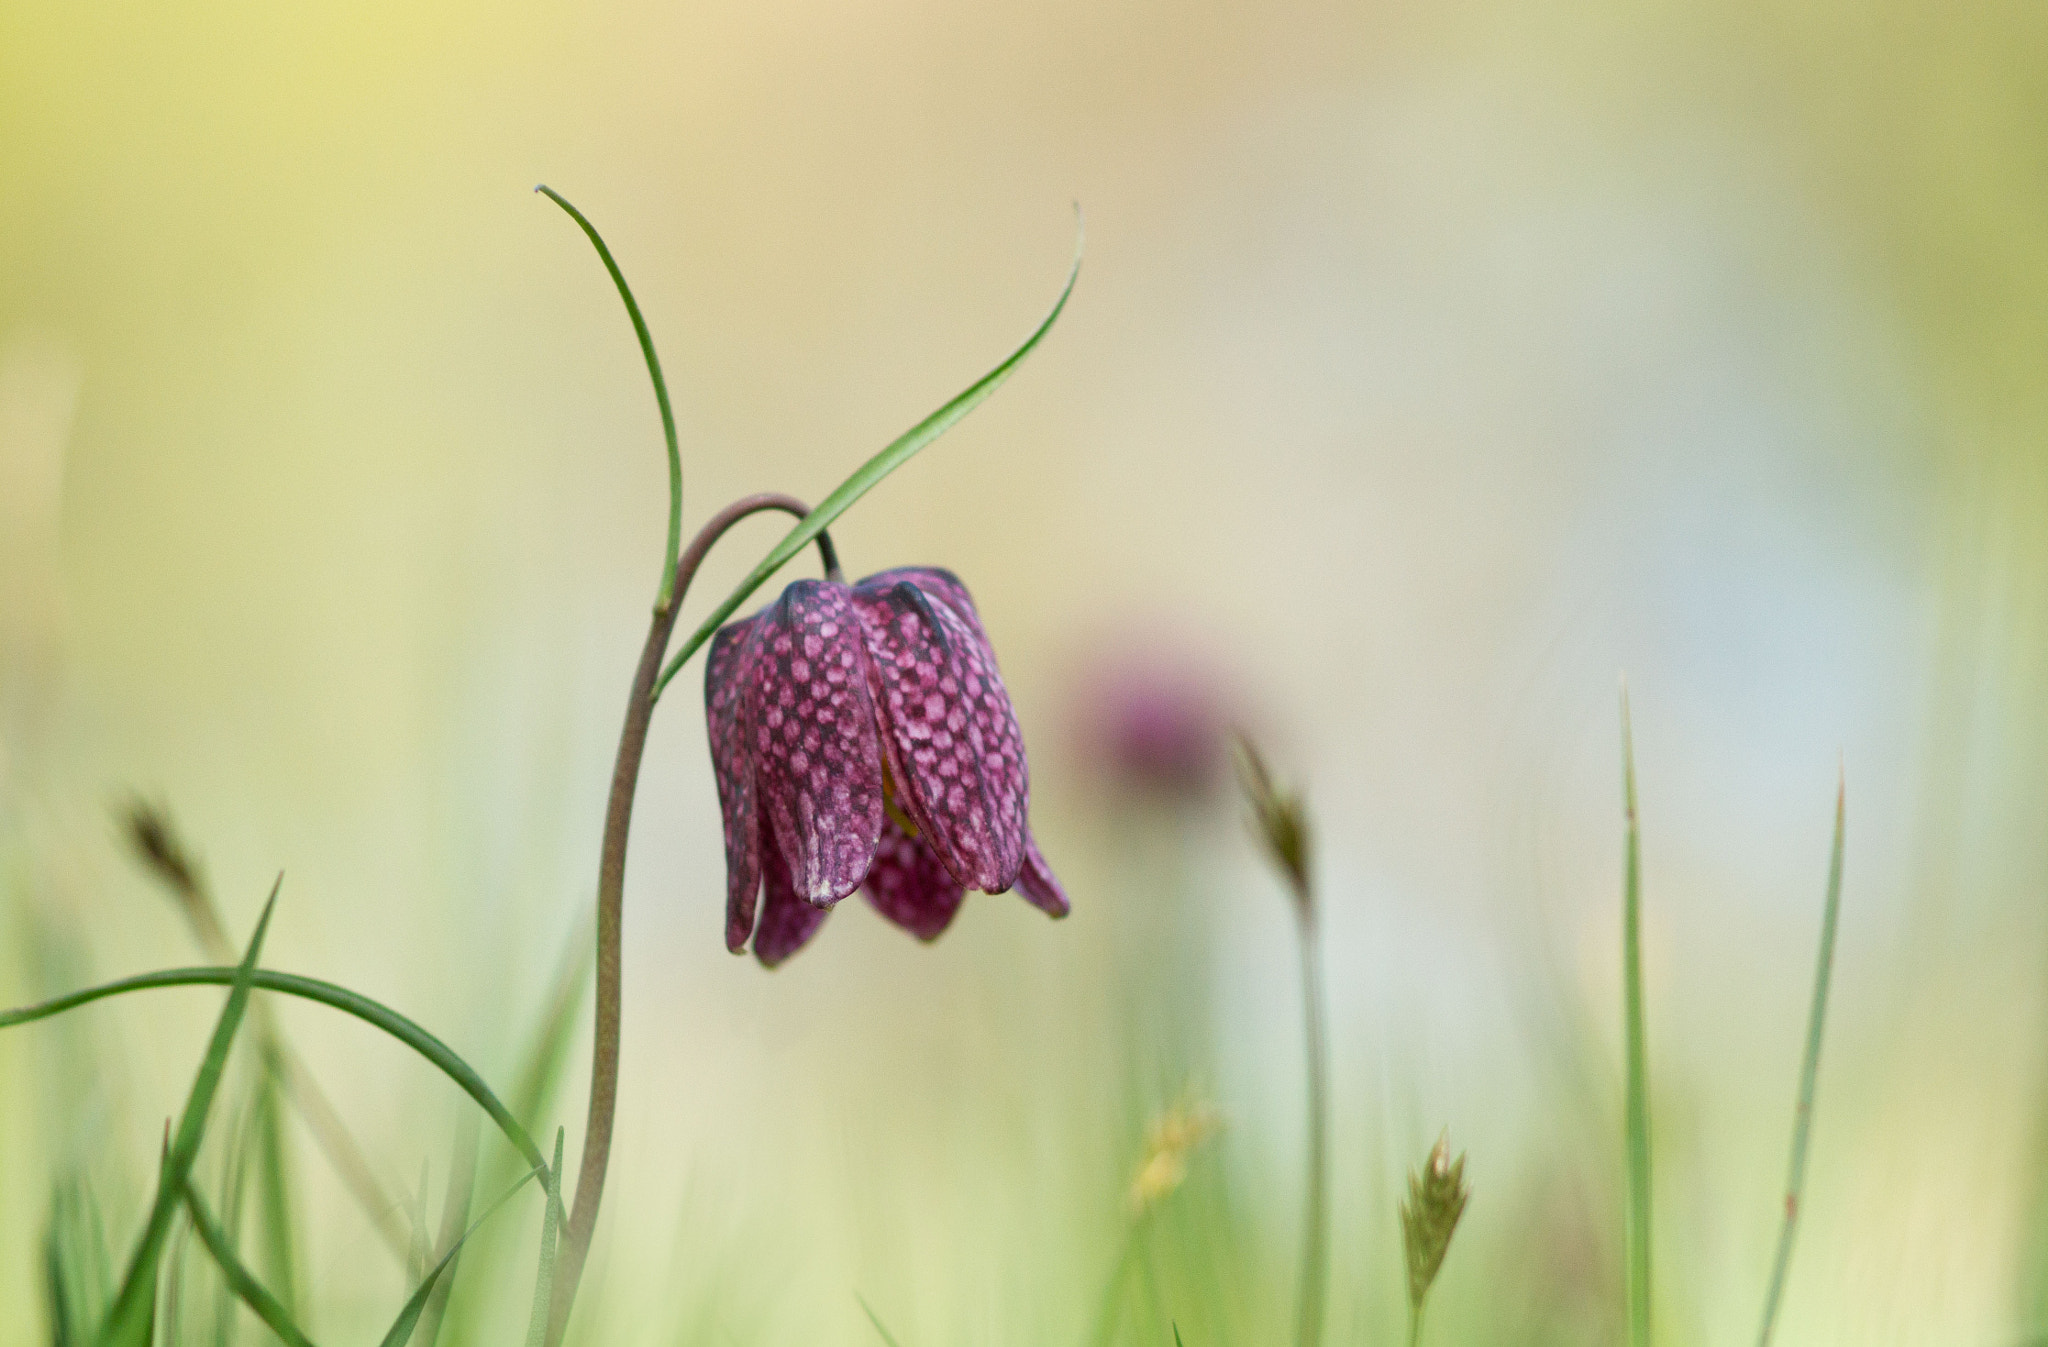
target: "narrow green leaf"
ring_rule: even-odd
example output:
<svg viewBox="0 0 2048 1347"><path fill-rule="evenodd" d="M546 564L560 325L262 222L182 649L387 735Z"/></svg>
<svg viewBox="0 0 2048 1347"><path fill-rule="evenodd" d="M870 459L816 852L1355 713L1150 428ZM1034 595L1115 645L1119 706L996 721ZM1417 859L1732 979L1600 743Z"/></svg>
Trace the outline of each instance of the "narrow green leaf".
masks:
<svg viewBox="0 0 2048 1347"><path fill-rule="evenodd" d="M435 1347L444 1322L449 1298L454 1289L461 1266L451 1255L461 1240L472 1209L479 1144L479 1121L475 1112L466 1110L460 1116L450 1164L437 1247L446 1261L446 1270L426 1303L419 1330L424 1347Z"/></svg>
<svg viewBox="0 0 2048 1347"><path fill-rule="evenodd" d="M235 1295L288 1347L313 1347L311 1340L298 1326L285 1308L239 1261L226 1234L204 1202L188 1175L183 1187L184 1202L191 1224Z"/></svg>
<svg viewBox="0 0 2048 1347"><path fill-rule="evenodd" d="M112 1261L97 1200L83 1174L72 1174L54 1183L44 1245L45 1290L53 1343L58 1347L84 1347L109 1305L114 1289Z"/></svg>
<svg viewBox="0 0 2048 1347"><path fill-rule="evenodd" d="M1175 1347L1183 1347L1181 1336L1176 1321L1172 1326L1173 1334L1175 1343Z"/></svg>
<svg viewBox="0 0 2048 1347"><path fill-rule="evenodd" d="M292 1176L284 1126L282 1088L275 1068L262 1071L257 1079L254 1118L258 1203L263 1234L264 1266L282 1304L295 1313L299 1307Z"/></svg>
<svg viewBox="0 0 2048 1347"><path fill-rule="evenodd" d="M400 1040L439 1069L475 1100L532 1167L546 1170L546 1163L536 1144L475 1070L436 1037L406 1017L365 996L319 979L253 968L246 974L250 987L301 997L344 1011ZM165 970L133 976L0 1014L0 1029L41 1020L111 996L169 987L235 984L240 970L212 967Z"/></svg>
<svg viewBox="0 0 2048 1347"><path fill-rule="evenodd" d="M1782 1225L1767 1291L1759 1337L1759 1347L1769 1347L1788 1272L1803 1193L1825 1016L1828 1003L1837 930L1843 867L1845 807L1845 782L1838 785L1838 797L1819 948L1803 1060L1800 1074Z"/></svg>
<svg viewBox="0 0 2048 1347"><path fill-rule="evenodd" d="M801 520L689 637L658 679L653 695L657 697L690 657L777 570L811 542L859 498L973 410L994 391L1042 341L1061 314L1077 282L1082 258L1082 236L1077 228L1075 253L1067 280L1050 312L1024 342L998 365L867 461Z"/></svg>
<svg viewBox="0 0 2048 1347"><path fill-rule="evenodd" d="M544 1178L542 1171L535 1169L524 1174L502 1195L488 1206L427 1273L425 1277L402 1308L398 1317L382 1341L381 1347L407 1347L438 1281L454 1260L464 1244L531 1179Z"/></svg>
<svg viewBox="0 0 2048 1347"><path fill-rule="evenodd" d="M1632 730L1625 686L1621 705L1626 825L1623 930L1626 1075L1625 1130L1628 1182L1626 1237L1627 1314L1629 1347L1649 1347L1651 1317L1651 1159L1648 1078L1641 943L1640 849Z"/></svg>
<svg viewBox="0 0 2048 1347"><path fill-rule="evenodd" d="M237 1247L241 1239L246 1188L258 1107L253 1098L244 1109L231 1135L227 1161L220 1180L221 1230L229 1248ZM223 1277L216 1293L212 1310L213 1347L233 1347L238 1323L233 1286ZM265 1072L260 1065L252 1074L259 1092Z"/></svg>
<svg viewBox="0 0 2048 1347"><path fill-rule="evenodd" d="M526 1347L542 1347L551 1315L554 1274L562 1210L558 1179L561 1172L565 1133L564 1129L558 1128L544 1214L539 1255L539 1268Z"/></svg>
<svg viewBox="0 0 2048 1347"><path fill-rule="evenodd" d="M540 184L534 190L549 197L575 221L593 245L622 298L639 343L658 404L666 449L669 474L670 506L666 549L656 608L664 611L672 600L676 561L681 547L682 474L677 432L669 396L650 332L632 292L604 240L586 217L573 205L552 189Z"/></svg>
<svg viewBox="0 0 2048 1347"><path fill-rule="evenodd" d="M253 987L252 979L281 885L282 875L274 886L241 964L231 973L230 992L182 1112L147 1223L131 1257L123 1283L98 1337L102 1347L145 1347L153 1309L157 1266L170 1225L205 1131L208 1116L233 1040L244 1018Z"/></svg>
<svg viewBox="0 0 2048 1347"><path fill-rule="evenodd" d="M856 1292L856 1299L865 1314L887 1347L899 1347L898 1342L865 1299Z"/></svg>

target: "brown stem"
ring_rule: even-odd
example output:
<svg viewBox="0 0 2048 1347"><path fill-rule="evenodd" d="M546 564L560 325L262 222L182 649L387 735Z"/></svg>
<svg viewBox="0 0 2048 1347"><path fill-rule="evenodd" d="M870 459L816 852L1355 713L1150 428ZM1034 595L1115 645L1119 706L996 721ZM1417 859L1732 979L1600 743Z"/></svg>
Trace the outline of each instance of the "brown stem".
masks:
<svg viewBox="0 0 2048 1347"><path fill-rule="evenodd" d="M803 519L811 507L787 495L764 493L736 500L706 523L677 560L672 597L656 610L632 685L610 789L597 892L597 951L592 1079L583 1151L574 1204L563 1230L557 1257L546 1344L555 1347L561 1342L594 1231L609 1159L618 1085L621 1009L621 920L628 837L639 769L655 704L652 695L684 595L711 546L739 520L762 511L779 510ZM829 577L838 578L837 557L824 533L816 540Z"/></svg>

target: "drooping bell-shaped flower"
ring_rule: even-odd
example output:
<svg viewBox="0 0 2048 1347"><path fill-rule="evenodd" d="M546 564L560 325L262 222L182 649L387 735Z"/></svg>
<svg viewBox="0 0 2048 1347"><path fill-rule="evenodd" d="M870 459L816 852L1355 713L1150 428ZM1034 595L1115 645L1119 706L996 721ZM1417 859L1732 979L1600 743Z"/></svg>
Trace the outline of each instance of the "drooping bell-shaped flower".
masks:
<svg viewBox="0 0 2048 1347"><path fill-rule="evenodd" d="M915 568L883 572L856 583L799 580L760 613L720 628L711 642L705 673L710 747L722 808L728 869L727 944L736 953L751 939L758 959L773 967L808 942L833 905L859 887L882 914L927 941L944 932L970 888L998 894L1015 886L1026 899L1056 918L1069 910L1066 896L1035 845L1028 826L1029 782L1022 736L980 619L966 590L949 571Z"/></svg>

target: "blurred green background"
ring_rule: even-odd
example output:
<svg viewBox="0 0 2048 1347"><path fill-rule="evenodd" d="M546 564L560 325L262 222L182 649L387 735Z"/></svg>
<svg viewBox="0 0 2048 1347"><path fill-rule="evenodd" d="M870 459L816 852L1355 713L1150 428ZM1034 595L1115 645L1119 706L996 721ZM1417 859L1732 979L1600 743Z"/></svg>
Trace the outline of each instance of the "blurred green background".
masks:
<svg viewBox="0 0 2048 1347"><path fill-rule="evenodd" d="M1224 801L1140 799L1103 770L1082 709L1116 651L1167 651L1257 726L1319 820L1335 1069L1333 1341L1382 1341L1400 1321L1396 1182L1447 1123L1477 1191L1431 1312L1437 1341L1603 1342L1619 1325L1619 672L1632 688L1643 797L1664 1342L1724 1342L1751 1332L1775 1227L1838 759L1850 789L1845 923L1805 1220L1780 1342L2018 1344L2041 1330L2042 1224L2048 625L2048 12L2035 5L1042 4L35 4L0 3L0 1001L195 958L177 915L127 859L109 811L134 790L170 804L244 933L279 867L285 894L265 961L347 983L407 1011L504 1079L593 889L603 795L666 509L656 417L619 303L574 228L529 187L558 187L604 229L646 308L679 406L690 524L754 489L814 497L1021 340L1058 286L1080 201L1088 260L1068 315L1017 379L835 529L849 573L938 563L974 588L1033 750L1035 827L1076 908L1057 926L1010 897L978 898L930 950L853 904L775 975L721 950L722 854L693 668L655 721L628 884L626 1084L592 1299L603 1341L871 1342L860 1292L906 1344L1080 1341L1116 1257L1145 1117L1192 1090L1229 1124L1160 1221L1131 1329L1179 1317L1190 1343L1280 1341L1291 1301L1302 1126L1297 985L1285 906ZM169 992L0 1036L0 1321L34 1326L51 1178L84 1165L126 1229L219 998ZM278 1013L397 1192L441 1185L459 1103L444 1081L358 1026L291 1005ZM308 1153L316 1320L389 1319L402 1275ZM718 551L692 607L701 611L778 536L761 522ZM580 1063L554 1109L578 1145Z"/></svg>

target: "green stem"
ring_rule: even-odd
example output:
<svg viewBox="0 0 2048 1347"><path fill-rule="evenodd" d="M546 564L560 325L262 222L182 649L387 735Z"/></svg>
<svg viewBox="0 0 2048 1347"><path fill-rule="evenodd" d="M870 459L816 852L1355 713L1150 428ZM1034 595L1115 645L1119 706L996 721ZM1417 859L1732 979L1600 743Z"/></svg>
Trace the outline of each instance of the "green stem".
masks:
<svg viewBox="0 0 2048 1347"><path fill-rule="evenodd" d="M804 518L810 507L791 497L766 492L737 500L707 522L675 565L674 602L656 610L630 690L611 786L601 853L596 908L596 976L591 1087L578 1183L553 1270L554 1282L546 1344L551 1347L561 1342L592 1238L605 1182L617 1100L622 1009L622 935L623 893L630 826L639 770L655 704L655 685L681 603L709 549L738 521L758 512L776 510ZM816 537L829 572L838 569L829 538L821 533Z"/></svg>
<svg viewBox="0 0 2048 1347"><path fill-rule="evenodd" d="M1324 1327L1328 1253L1327 1164L1328 1082L1327 1048L1316 914L1310 894L1297 894L1298 933L1303 985L1305 1047L1307 1059L1308 1142L1303 1259L1298 1312L1298 1340L1302 1347L1318 1347Z"/></svg>
<svg viewBox="0 0 2048 1347"><path fill-rule="evenodd" d="M540 184L534 191L545 195L571 216L593 245L622 298L640 346L658 404L666 448L669 483L669 508L667 538L655 609L658 614L672 607L676 598L674 569L670 564L681 546L682 474L677 431L670 400L651 335L634 295L601 235L576 207L549 187Z"/></svg>
<svg viewBox="0 0 2048 1347"><path fill-rule="evenodd" d="M1625 1133L1628 1179L1627 1245L1626 1254L1628 1339L1630 1347L1648 1347L1651 1337L1651 1150L1641 938L1640 852L1632 730L1625 687L1621 698L1626 824L1623 931L1626 1075Z"/></svg>
<svg viewBox="0 0 2048 1347"><path fill-rule="evenodd" d="M1422 1338L1423 1308L1420 1304L1411 1304L1410 1329L1408 1336L1408 1347L1419 1347Z"/></svg>
<svg viewBox="0 0 2048 1347"><path fill-rule="evenodd" d="M1819 951L1795 1113L1795 1121L1784 1206L1784 1216L1767 1291L1759 1337L1759 1347L1768 1347L1787 1277L1800 1208L1810 1140L1819 1061L1837 931L1844 853L1845 784L1838 785L1838 801Z"/></svg>

